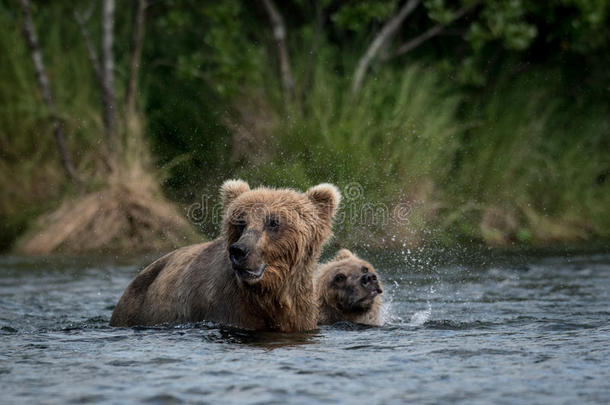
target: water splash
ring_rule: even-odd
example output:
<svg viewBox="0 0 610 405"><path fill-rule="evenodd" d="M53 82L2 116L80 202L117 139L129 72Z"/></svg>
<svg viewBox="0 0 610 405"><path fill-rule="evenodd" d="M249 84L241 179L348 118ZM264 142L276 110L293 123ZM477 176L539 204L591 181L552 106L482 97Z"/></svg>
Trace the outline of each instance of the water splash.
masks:
<svg viewBox="0 0 610 405"><path fill-rule="evenodd" d="M415 312L411 317L410 322L407 324L410 326L421 326L430 319L432 311L431 305L430 301L427 301L427 309ZM436 293L435 285L431 285L428 292L428 296L431 297ZM439 279L437 278L436 282L439 282Z"/></svg>
<svg viewBox="0 0 610 405"><path fill-rule="evenodd" d="M392 298L383 302L381 308L381 319L383 325L400 325L404 323L404 320L399 316L395 312L392 307Z"/></svg>
<svg viewBox="0 0 610 405"><path fill-rule="evenodd" d="M430 319L432 311L430 303L428 303L428 307L427 309L415 312L411 317L409 324L411 326L421 326Z"/></svg>

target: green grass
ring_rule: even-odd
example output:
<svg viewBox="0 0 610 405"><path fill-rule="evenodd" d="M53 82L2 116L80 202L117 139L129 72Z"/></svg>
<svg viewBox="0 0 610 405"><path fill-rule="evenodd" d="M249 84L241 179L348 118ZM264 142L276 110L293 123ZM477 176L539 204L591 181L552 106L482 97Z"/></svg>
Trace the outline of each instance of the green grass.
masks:
<svg viewBox="0 0 610 405"><path fill-rule="evenodd" d="M562 90L562 79L551 67L515 76L501 71L488 89L468 91L432 68L420 64L386 65L370 73L360 94L353 96L350 91L351 56L322 43L309 88L302 92L308 52L293 52L298 102L283 103L273 59L260 48L252 49L253 64L232 83L227 83L239 58L220 68L205 64L205 80L180 73L181 64L171 65L175 50L153 43L162 65L143 65L142 88L146 138L156 152L155 158L167 165L166 193L183 203L200 201L201 193L216 196L218 185L228 177L241 177L255 185L287 186L305 189L320 182L333 182L344 191L343 218L335 230L337 244L379 247L480 242L491 244L548 244L610 237L610 179L600 181L610 168L610 112L607 104L580 91L578 101ZM38 92L30 56L21 35L19 13L0 6L0 218L0 249L7 248L35 217L74 195L62 171L48 115ZM66 6L36 8L37 27L59 114L64 122L68 146L79 172L95 183L101 159L102 130L98 87L76 24L55 24L68 16ZM125 45L118 44L117 84L125 79ZM211 218L201 228L212 235L218 231ZM247 139L237 138L235 127L246 127ZM126 16L117 31L126 38ZM220 57L225 46L209 47ZM232 86L232 92L217 90L215 86ZM215 38L224 43L232 38Z"/></svg>
<svg viewBox="0 0 610 405"><path fill-rule="evenodd" d="M608 108L594 107L579 108L558 92L560 86L556 79L548 79L549 72L531 72L526 76L503 80L478 102L470 106L467 118L477 125L464 133L458 155L455 181L448 191L457 206L469 207L461 217L454 216L450 231L468 238L483 239L491 243L522 242L546 243L583 240L595 235L607 238L609 214L605 207L610 206L610 198L606 185L596 184L596 178L609 167L608 138Z"/></svg>
<svg viewBox="0 0 610 405"><path fill-rule="evenodd" d="M37 84L32 61L21 32L21 20L17 8L11 9L1 7L0 12L0 52L3 56L0 65L0 189L0 218L2 223L0 249L6 249L18 234L22 232L37 215L57 205L65 195L70 195L73 191L66 179L60 162L57 144L52 129L49 113L41 98ZM46 7L35 10L35 20L46 69L51 85L58 114L63 124L68 148L79 172L90 174L95 172L98 164L99 140L101 128L96 84L82 42L72 42L67 47L66 38L80 39L77 32L65 32L77 30L77 26L53 24L65 17L60 8Z"/></svg>
<svg viewBox="0 0 610 405"><path fill-rule="evenodd" d="M460 98L443 86L439 77L434 71L416 66L411 66L399 72L384 71L373 80L369 81L357 97L349 93L350 82L319 65L314 77L314 83L301 107L307 113L301 114L294 108L285 115L279 111L275 113L276 123L267 143L273 147L267 160L243 162L238 175L259 184L284 185L303 189L320 182L331 182L348 192L344 206L352 214L338 228L339 240L362 243L363 231L381 238L422 231L422 222L417 219L438 205L433 199L434 188L445 180L451 171L453 158L459 145L457 134L461 128L455 117ZM377 221L362 217L382 203L387 212L386 219L391 220L393 210L398 203L410 204L413 209L409 224ZM348 195L362 191L362 195Z"/></svg>
<svg viewBox="0 0 610 405"><path fill-rule="evenodd" d="M444 86L442 78L432 69L412 65L401 70L384 69L368 82L357 98L350 95L348 81L320 66L315 73L314 85L307 94L304 105L274 112L275 128L269 136L267 157L242 160L238 175L259 184L292 186L303 189L319 182L333 182L348 193L353 182L361 186L362 195L356 200L347 198L345 205L347 219L337 226L338 242L346 245L366 243L375 246L399 246L425 243L444 244L480 242L503 245L517 243L545 245L560 242L575 242L608 235L610 199L606 184L596 184L596 178L608 168L608 113L603 107L578 109L558 92L559 85L549 72L534 73L498 82L494 88L478 97L467 97L458 89ZM367 212L381 204L386 208L390 221L374 224ZM409 215L394 222L397 204L407 207Z"/></svg>

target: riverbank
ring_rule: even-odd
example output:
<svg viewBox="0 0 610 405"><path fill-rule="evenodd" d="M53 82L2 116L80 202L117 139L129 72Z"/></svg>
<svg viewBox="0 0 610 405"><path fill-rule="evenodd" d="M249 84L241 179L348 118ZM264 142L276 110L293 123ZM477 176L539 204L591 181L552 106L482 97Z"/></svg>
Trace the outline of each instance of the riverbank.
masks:
<svg viewBox="0 0 610 405"><path fill-rule="evenodd" d="M136 110L128 115L123 102L116 105L117 127L124 147L114 148L114 155L126 155L129 165L145 168L142 176L154 184L154 192L132 205L128 198L122 208L150 201L150 208L164 206L163 212L181 216L178 233L149 232L148 211L108 208L81 210L93 218L106 216L108 210L121 211L120 230L109 245L92 247L129 255L140 246L151 251L196 229L205 240L219 233L218 186L228 178L242 178L251 184L302 189L323 182L335 183L344 193L343 219L335 227L336 245L393 249L480 244L491 246L542 246L605 241L610 237L610 112L607 101L607 35L585 48L575 39L557 44L557 36L534 38L521 49L509 48L501 39L487 38L488 46L473 47L469 35L439 36L432 46L405 57L374 63L356 92L352 85L360 53L390 8L370 14L346 4L329 13L324 31L312 36L317 24L304 9L287 10L293 21L288 45L294 77L292 94L283 87L265 23L256 9L242 8L239 2L205 3L195 9L179 2L156 4L143 51ZM86 195L103 195L109 184L106 150L111 148L100 105L100 88L79 23L73 22L73 3L60 2L36 7L33 11L57 112L52 113L41 99L31 58L21 32L22 16L7 5L0 8L0 78L0 251L12 251L24 236L35 231L55 235L46 219L61 207L75 206ZM116 16L116 100L126 99L131 68L128 35L134 27L132 10ZM60 123L65 136L65 148L83 184L76 185L64 174L51 119ZM513 15L551 31L538 17L548 15L537 8L510 3L525 10ZM420 9L413 18L424 26L430 22L426 10ZM72 238L64 250L77 252L81 245ZM109 233L104 229L87 229L80 230L88 235ZM565 21L580 21L581 14L567 13ZM486 11L477 9L473 17L487 19ZM100 33L92 29L91 35L97 45ZM352 19L372 24L347 24Z"/></svg>

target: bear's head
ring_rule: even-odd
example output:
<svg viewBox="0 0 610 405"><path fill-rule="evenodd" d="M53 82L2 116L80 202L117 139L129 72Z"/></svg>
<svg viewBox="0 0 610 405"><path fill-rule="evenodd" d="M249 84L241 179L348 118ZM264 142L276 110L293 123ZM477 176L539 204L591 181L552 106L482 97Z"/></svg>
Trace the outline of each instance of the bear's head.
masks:
<svg viewBox="0 0 610 405"><path fill-rule="evenodd" d="M222 185L221 192L223 211L223 230L227 248L232 267L239 281L250 286L256 285L262 288L277 289L287 277L295 276L294 272L308 265L315 265L322 246L332 234L332 222L341 199L341 195L336 187L330 184L321 184L311 188L304 193L288 189L257 188L252 190L246 182L239 180L229 180ZM303 274L304 277L312 275Z"/></svg>
<svg viewBox="0 0 610 405"><path fill-rule="evenodd" d="M383 291L376 272L370 263L361 259L347 249L341 249L331 261L320 266L316 280L316 289L323 305L327 305L336 311L348 315L356 315L364 313L379 305L380 301L380 295Z"/></svg>

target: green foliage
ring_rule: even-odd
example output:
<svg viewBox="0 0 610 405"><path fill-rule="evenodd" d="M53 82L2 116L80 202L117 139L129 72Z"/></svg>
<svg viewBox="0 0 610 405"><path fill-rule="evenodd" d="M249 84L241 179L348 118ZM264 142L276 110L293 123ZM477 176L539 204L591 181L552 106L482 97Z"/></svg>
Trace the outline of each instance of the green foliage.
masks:
<svg viewBox="0 0 610 405"><path fill-rule="evenodd" d="M367 204L384 203L389 212L401 203L410 206L407 222L379 224L344 221L338 229L338 242L376 245L425 242L427 238L446 243L462 240L496 243L542 243L610 236L609 187L610 153L607 90L610 79L609 2L602 0L564 0L553 2L526 0L458 1L426 0L410 15L384 53L391 55L396 46L417 37L440 22L446 29L407 55L374 63L359 94L350 94L351 80L357 62L383 24L405 3L391 0L337 2L275 1L287 24L287 41L295 83L295 95L289 102L282 92L277 53L268 17L260 2L171 0L150 3L142 64L140 104L146 121L147 135L169 197L186 204L201 201L201 195L216 196L218 185L228 177L241 176L255 184L306 188L317 182L333 182L344 189L358 182L363 192L353 207L356 211ZM71 194L63 175L45 107L39 97L31 61L20 32L21 18L13 2L0 2L0 188L1 245L7 246L32 218ZM68 145L79 171L95 178L101 130L99 90L77 26L71 15L75 4L65 1L34 3L34 15L56 103L66 130ZM116 25L117 89L119 98L128 70L133 4L119 0ZM89 25L95 43L99 45L99 6ZM205 233L218 232L212 221L201 225ZM465 17L455 18L463 7L469 7Z"/></svg>
<svg viewBox="0 0 610 405"><path fill-rule="evenodd" d="M428 17L432 20L439 23L447 25L453 21L455 17L455 11L451 8L447 6L445 0L427 0L423 2L427 10Z"/></svg>
<svg viewBox="0 0 610 405"><path fill-rule="evenodd" d="M349 81L338 77L321 64L315 71L314 86L309 91L305 107L307 115L291 114L289 119L280 121L271 135L270 145L275 145L270 159L262 162L247 161L237 175L259 184L287 185L303 189L320 182L332 182L344 189L357 183L363 194L346 203L356 216L341 224L340 233L342 240L354 240L364 232L388 237L384 230L386 223L361 220L362 207L368 204L384 204L389 214L398 201L414 199L419 187L427 181L441 184L450 172L454 155L458 146L456 134L460 126L454 118L461 98L450 93L441 83L439 76L432 70L412 66L401 71L384 71L366 85L360 97L354 99L349 96Z"/></svg>
<svg viewBox="0 0 610 405"><path fill-rule="evenodd" d="M36 83L32 61L21 34L19 15L15 10L0 8L0 73L0 171L0 215L2 227L0 231L3 246L10 245L17 232L22 232L33 217L56 204L60 197L70 191L60 164L57 144L53 135L48 111L43 103ZM53 24L65 17L62 8L41 8L37 9L36 18L39 40L51 85L57 110L65 131L69 149L80 153L72 153L75 163L81 172L92 171L96 164L96 152L91 148L98 140L101 123L97 110L97 91L90 66L82 61L87 62L83 47L78 42L72 47L65 47L65 37L70 36L77 38L76 27Z"/></svg>
<svg viewBox="0 0 610 405"><path fill-rule="evenodd" d="M332 19L337 27L357 33L361 33L367 31L372 21L384 21L391 16L391 13L395 10L398 3L397 1L377 0L373 1L356 1L348 2L339 8L337 12L333 14Z"/></svg>
<svg viewBox="0 0 610 405"><path fill-rule="evenodd" d="M461 220L475 223L455 225L475 239L479 232L478 225L486 209L492 207L505 215L512 216L516 224L497 231L508 233L502 237L528 242L536 238L540 242L563 239L570 240L579 239L592 230L601 235L607 235L608 213L602 213L602 207L610 205L610 198L604 185L596 184L596 178L608 168L610 131L607 106L579 111L557 92L560 78L546 70L517 77L505 76L506 80L501 81L469 108L468 119L477 125L465 132L461 145L456 181L452 184L450 195L456 197L456 204L475 208ZM533 87L532 83L547 83L542 87Z"/></svg>
<svg viewBox="0 0 610 405"><path fill-rule="evenodd" d="M535 26L526 22L524 18L526 11L522 0L512 0L508 1L498 1L486 2L481 15L483 23L471 25L470 40L477 43L484 42L494 39L502 39L509 49L522 50L528 47L537 34L537 30Z"/></svg>
<svg viewBox="0 0 610 405"><path fill-rule="evenodd" d="M571 13L570 18L565 20L560 17L557 13L553 13L553 19L549 22L560 27L562 31L559 35L563 34L564 42L576 52L583 53L606 46L608 40L607 33L610 14L610 4L605 0L562 0L560 3Z"/></svg>

